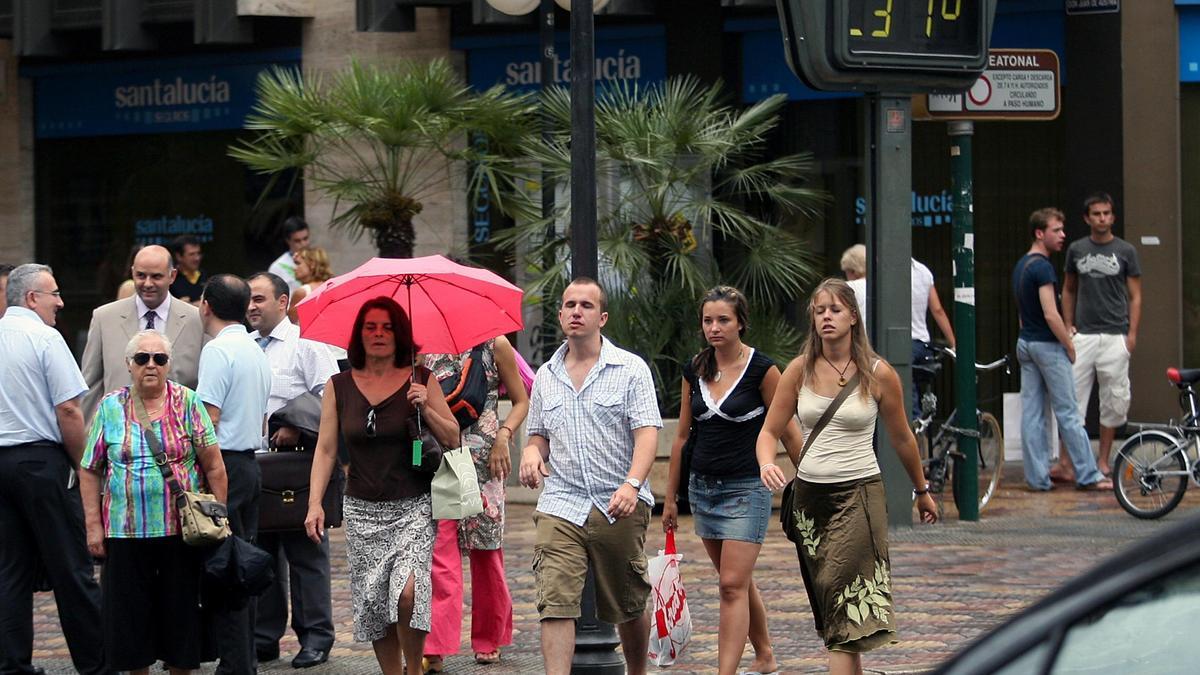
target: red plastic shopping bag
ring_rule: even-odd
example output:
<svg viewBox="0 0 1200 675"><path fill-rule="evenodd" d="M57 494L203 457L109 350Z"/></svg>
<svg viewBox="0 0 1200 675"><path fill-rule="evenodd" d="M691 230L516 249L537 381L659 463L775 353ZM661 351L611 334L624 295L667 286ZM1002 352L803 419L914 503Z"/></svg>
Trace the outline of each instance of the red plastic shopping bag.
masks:
<svg viewBox="0 0 1200 675"><path fill-rule="evenodd" d="M679 563L683 556L677 553L673 531L667 531L665 549L659 551L659 555L651 559L648 564L649 579L652 587L653 612L650 630L648 656L651 663L657 666L670 666L684 652L690 638L692 626L684 589L679 572Z"/></svg>

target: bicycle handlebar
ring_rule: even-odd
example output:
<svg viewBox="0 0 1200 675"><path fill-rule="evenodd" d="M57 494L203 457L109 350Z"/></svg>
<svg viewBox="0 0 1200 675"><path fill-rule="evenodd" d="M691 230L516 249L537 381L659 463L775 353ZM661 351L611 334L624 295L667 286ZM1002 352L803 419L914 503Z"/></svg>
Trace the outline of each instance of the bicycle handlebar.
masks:
<svg viewBox="0 0 1200 675"><path fill-rule="evenodd" d="M975 368L977 372L989 372L1004 367L1007 373L1010 372L1009 368L1011 361L1011 357L1007 354L1001 358L986 364L975 362ZM949 356L953 361L957 359L955 350L951 348L938 345L931 345L931 349L936 352Z"/></svg>

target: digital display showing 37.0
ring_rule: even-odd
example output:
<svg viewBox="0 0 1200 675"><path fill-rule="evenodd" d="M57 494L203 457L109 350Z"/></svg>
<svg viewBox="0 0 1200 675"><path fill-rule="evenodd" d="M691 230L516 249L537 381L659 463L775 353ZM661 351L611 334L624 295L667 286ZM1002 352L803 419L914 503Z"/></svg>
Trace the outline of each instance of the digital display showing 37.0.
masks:
<svg viewBox="0 0 1200 675"><path fill-rule="evenodd" d="M832 0L834 15L844 20L842 31L849 58L894 55L893 56L974 59L980 55L980 0ZM837 5L842 5L844 9L838 12Z"/></svg>

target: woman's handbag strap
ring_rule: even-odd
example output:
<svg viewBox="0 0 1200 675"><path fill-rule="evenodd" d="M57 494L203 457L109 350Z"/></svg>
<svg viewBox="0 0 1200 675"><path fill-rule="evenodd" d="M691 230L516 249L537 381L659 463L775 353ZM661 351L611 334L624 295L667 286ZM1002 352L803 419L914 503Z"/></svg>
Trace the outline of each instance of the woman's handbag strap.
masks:
<svg viewBox="0 0 1200 675"><path fill-rule="evenodd" d="M797 469L813 442L852 391L857 390L860 377L860 371L855 373L832 401L809 433L807 438L796 462Z"/></svg>
<svg viewBox="0 0 1200 675"><path fill-rule="evenodd" d="M133 392L131 387L130 394L133 400L134 409L143 433L143 437L154 455L156 464L162 474L167 485L176 499L182 498L184 492L175 477L170 467L169 459L162 449L158 438L154 432L142 398Z"/></svg>

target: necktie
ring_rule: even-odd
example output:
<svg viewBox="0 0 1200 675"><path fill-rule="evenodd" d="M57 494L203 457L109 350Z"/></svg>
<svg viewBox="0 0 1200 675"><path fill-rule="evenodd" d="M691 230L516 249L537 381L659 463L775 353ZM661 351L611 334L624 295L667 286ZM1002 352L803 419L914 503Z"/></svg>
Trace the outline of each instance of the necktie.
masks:
<svg viewBox="0 0 1200 675"><path fill-rule="evenodd" d="M156 313L152 310L146 312L145 316L146 320L146 330L156 330L155 321Z"/></svg>
<svg viewBox="0 0 1200 675"><path fill-rule="evenodd" d="M271 336L262 336L257 338L256 337L256 341L263 350L265 352L267 348L271 341Z"/></svg>

